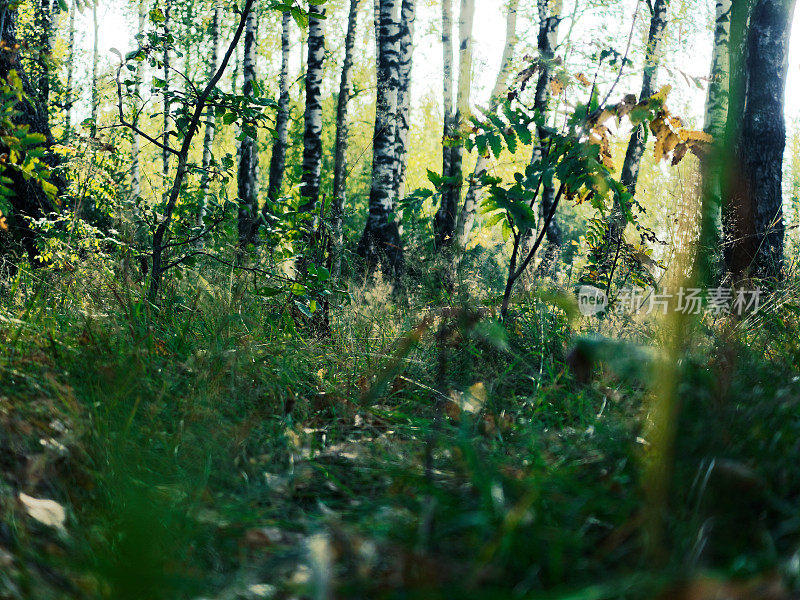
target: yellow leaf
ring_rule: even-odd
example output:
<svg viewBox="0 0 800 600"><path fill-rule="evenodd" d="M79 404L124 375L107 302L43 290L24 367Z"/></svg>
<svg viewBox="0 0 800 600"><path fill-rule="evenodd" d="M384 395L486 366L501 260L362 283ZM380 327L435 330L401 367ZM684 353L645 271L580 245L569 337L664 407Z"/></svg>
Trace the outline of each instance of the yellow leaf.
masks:
<svg viewBox="0 0 800 600"><path fill-rule="evenodd" d="M651 99L656 100L665 101L669 95L672 89L672 85L664 85L658 92L651 97Z"/></svg>
<svg viewBox="0 0 800 600"><path fill-rule="evenodd" d="M587 87L592 84L591 83L587 77L586 76L586 75L581 72L574 75L575 79L583 85L583 86Z"/></svg>
<svg viewBox="0 0 800 600"><path fill-rule="evenodd" d="M710 135L702 131L688 130L682 130L680 134L683 141L696 141L708 143L712 143L714 138Z"/></svg>
<svg viewBox="0 0 800 600"><path fill-rule="evenodd" d="M480 404L485 404L488 399L488 395L487 391L483 382L478 382L469 387L469 394L476 400L480 402Z"/></svg>

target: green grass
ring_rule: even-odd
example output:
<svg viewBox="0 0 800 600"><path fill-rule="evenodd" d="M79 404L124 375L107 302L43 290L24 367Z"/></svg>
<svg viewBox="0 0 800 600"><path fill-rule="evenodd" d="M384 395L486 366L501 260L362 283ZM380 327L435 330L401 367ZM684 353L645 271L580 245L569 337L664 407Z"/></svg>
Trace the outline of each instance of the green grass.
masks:
<svg viewBox="0 0 800 600"><path fill-rule="evenodd" d="M417 344L403 343L428 313L424 291L400 307L379 290L354 293L355 302L335 309L333 338L314 339L287 323L282 303L252 296L249 279L207 267L201 280L190 274L168 291L161 309L143 303L137 283L87 267L85 273L22 272L0 304L0 598L227 598L244 597L511 598L647 598L681 580L713 572L719 579L753 580L778 569L787 589L798 589L800 470L796 461L800 426L797 319L791 300L797 292L788 284L757 323L738 323L733 331L711 322L693 338L680 364L680 414L661 551L656 559L646 537L642 472L648 445L642 434L655 355L626 342L593 337L598 359L587 384L576 382L564 361L577 336L603 332L619 340L634 336L624 330L591 332L545 301L523 300L506 328L486 317L437 336L439 322L433 322ZM19 492L60 503L68 515L63 531L39 523L15 500ZM473 402L473 412L455 408L464 398Z"/></svg>

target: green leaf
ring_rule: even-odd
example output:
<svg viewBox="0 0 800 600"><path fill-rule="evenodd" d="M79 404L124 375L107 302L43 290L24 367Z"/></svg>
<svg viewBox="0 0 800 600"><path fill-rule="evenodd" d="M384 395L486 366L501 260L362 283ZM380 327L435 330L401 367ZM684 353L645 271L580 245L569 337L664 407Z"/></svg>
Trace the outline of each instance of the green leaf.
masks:
<svg viewBox="0 0 800 600"><path fill-rule="evenodd" d="M493 156L498 159L502 151L502 141L500 137L495 134L489 135L487 140L491 148Z"/></svg>
<svg viewBox="0 0 800 600"><path fill-rule="evenodd" d="M161 24L165 22L165 18L164 14L161 9L157 8L153 8L149 13L150 21L155 24Z"/></svg>
<svg viewBox="0 0 800 600"><path fill-rule="evenodd" d="M295 299L294 304L301 313L308 318L312 318L312 313L307 306L303 303Z"/></svg>

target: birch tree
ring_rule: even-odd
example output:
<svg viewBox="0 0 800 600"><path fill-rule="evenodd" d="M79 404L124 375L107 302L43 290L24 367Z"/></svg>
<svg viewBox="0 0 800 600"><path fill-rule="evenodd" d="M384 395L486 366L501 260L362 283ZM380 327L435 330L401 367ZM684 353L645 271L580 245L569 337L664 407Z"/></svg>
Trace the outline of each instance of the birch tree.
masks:
<svg viewBox="0 0 800 600"><path fill-rule="evenodd" d="M215 117L213 109L209 109L206 113L203 145L202 166L200 185L200 194L198 210L198 226L203 228L206 210L206 206L210 183L210 171L212 156L212 150L215 133ZM218 0L214 3L214 7L210 29L210 38L211 52L207 66L209 80L217 70L219 46L220 26L222 14L222 2Z"/></svg>
<svg viewBox="0 0 800 600"><path fill-rule="evenodd" d="M309 5L308 50L305 84L306 99L304 123L302 173L300 191L302 198L301 211L313 212L319 200L322 154L322 85L325 53L324 26L325 9L315 5Z"/></svg>
<svg viewBox="0 0 800 600"><path fill-rule="evenodd" d="M720 160L724 144L730 80L729 73L730 62L729 53L732 0L716 0L715 7L714 37L707 95L705 107L704 131L713 137L715 148L702 166L703 184L703 197L700 241L703 251L700 255L700 263L696 266L702 269L702 275L709 280L717 275L718 253L720 246L721 222L721 190L720 171L722 166Z"/></svg>
<svg viewBox="0 0 800 600"><path fill-rule="evenodd" d="M290 34L292 18L290 13L286 10L282 15L281 56L281 70L279 76L279 96L275 124L275 136L272 148L270 164L267 198L273 202L280 196L285 169L289 118L289 61L291 49L290 42ZM268 203L265 203L264 209L268 210Z"/></svg>
<svg viewBox="0 0 800 600"><path fill-rule="evenodd" d="M662 48L667 21L667 12L670 0L655 0L652 5L652 9L645 56L642 83L639 99L643 100L652 96L655 92L656 76L662 53ZM620 176L621 183L625 185L631 195L635 196L636 189L641 162L645 147L645 133L644 126L639 125L633 132L630 138ZM608 219L608 230L606 234L606 243L609 249L605 254L610 255L610 247L621 243L627 221L626 212L627 208L616 202Z"/></svg>
<svg viewBox="0 0 800 600"><path fill-rule="evenodd" d="M731 94L727 125L728 142L733 146L733 159L727 163L728 171L724 202L726 231L726 265L735 281L752 274L757 277L780 278L783 265L783 249L785 229L782 207L782 171L786 132L784 116L784 98L788 64L789 39L795 0L753 0L747 27L747 2L733 4L732 29L738 30L737 35L731 34ZM737 36L741 36L744 52L737 54L738 45L734 41Z"/></svg>
<svg viewBox="0 0 800 600"><path fill-rule="evenodd" d="M500 68L491 93L488 109L489 114L495 112L508 88L508 82L512 67L514 56L514 51L517 41L517 19L519 0L510 0L508 7L506 22L505 41ZM478 155L463 206L459 213L456 231L456 243L462 249L466 246L473 224L477 207L481 200L481 179L486 173L489 166L489 155Z"/></svg>
<svg viewBox="0 0 800 600"><path fill-rule="evenodd" d="M131 149L131 187L132 199L136 202L141 196L140 144L138 135L133 135ZM139 123L139 115L140 109L139 104L141 100L141 85L144 68L144 61L138 61L136 67L133 100L134 100L131 121L137 127ZM137 4L137 42L141 44L143 40L144 30L146 19L146 8L144 0L140 0ZM70 17L71 21L74 17L74 10L75 0L73 0L73 12Z"/></svg>
<svg viewBox="0 0 800 600"><path fill-rule="evenodd" d="M99 52L98 48L99 40L99 28L97 10L97 3L92 3L93 30L92 76L91 83L91 123L90 134L93 139L97 134L97 123L99 102L98 83L98 72Z"/></svg>
<svg viewBox="0 0 800 600"><path fill-rule="evenodd" d="M58 11L58 3L51 6L49 0L38 0L35 5L34 14L34 22L38 31L36 42L38 55L36 62L38 102L44 107L49 107L50 93L50 67L52 59L51 54L54 40L53 31L55 30L54 21L57 17ZM49 120L49 110L46 115Z"/></svg>
<svg viewBox="0 0 800 600"><path fill-rule="evenodd" d="M715 0L715 16L714 37L707 98L705 108L704 131L718 139L724 136L728 105L729 71L729 53L732 0Z"/></svg>
<svg viewBox="0 0 800 600"><path fill-rule="evenodd" d="M170 131L170 102L169 98L170 80L170 46L169 42L170 32L170 13L172 0L164 0L164 11L163 9L164 20L163 24L164 30L163 69L163 126L162 171L163 181L166 182L169 175L170 141L169 137Z"/></svg>
<svg viewBox="0 0 800 600"><path fill-rule="evenodd" d="M331 209L334 249L333 276L338 279L341 272L341 255L343 244L343 209L346 198L347 160L349 126L348 113L348 106L352 90L352 71L358 11L360 0L350 0L347 31L345 39L345 55L341 75L337 102L336 133L334 156L333 191L332 205Z"/></svg>
<svg viewBox="0 0 800 600"><path fill-rule="evenodd" d="M460 133L464 119L470 114L470 103L472 56L472 35L475 5L474 0L462 0L459 15L459 67L456 108L449 130L452 142L449 159L449 171L445 173L445 185L440 206L435 218L435 239L437 248L450 245L454 239L457 213L461 195L463 175L463 146L460 142ZM443 27L445 22L443 10ZM447 136L444 144L448 143Z"/></svg>
<svg viewBox="0 0 800 600"><path fill-rule="evenodd" d="M74 71L75 45L75 16L78 0L72 0L70 7L67 58L67 77L65 95L65 129L64 133L65 137L71 132L72 124L72 109L74 101L73 83Z"/></svg>
<svg viewBox="0 0 800 600"><path fill-rule="evenodd" d="M555 50L557 45L559 28L562 17L563 1L538 0L539 28L537 43L539 54L540 73L535 91L534 108L543 120L547 118L551 95L551 82L554 69ZM562 241L562 234L557 218L551 218L546 226L546 236L547 246L537 272L541 274L548 270L558 255ZM540 219L543 224L553 208L556 192L555 185L551 182L543 181L539 206ZM548 133L545 126L539 124L531 158L531 164L542 160L548 141Z"/></svg>
<svg viewBox="0 0 800 600"><path fill-rule="evenodd" d="M242 251L253 239L256 227L256 218L258 205L257 196L257 173L258 163L256 131L254 127L247 131L239 146L239 162L237 178L238 200L239 205L238 214L238 229L239 247ZM255 67L257 30L257 20L256 9L248 14L245 26L242 68L243 76L242 96L249 96L253 94L253 85L256 75Z"/></svg>
<svg viewBox="0 0 800 600"><path fill-rule="evenodd" d="M413 43L416 15L416 0L402 0L399 27L400 51L398 75L398 101L396 125L396 166L395 181L396 196L399 201L405 196L405 186L410 125L411 93L411 77L413 65Z"/></svg>
<svg viewBox="0 0 800 600"><path fill-rule="evenodd" d="M453 95L454 86L453 77L453 65L454 61L452 41L453 29L452 0L441 0L441 14L442 28L441 39L443 55L443 102L442 175L445 179L451 175L455 149L453 142L456 137L454 126L455 122ZM441 189L440 207L435 216L434 223L434 228L436 247L440 246L447 227L446 218L453 203L452 187L445 181Z"/></svg>
<svg viewBox="0 0 800 600"><path fill-rule="evenodd" d="M395 122L397 111L397 94L400 52L399 43L399 28L396 15L399 0L379 0L379 31L376 42L378 63L377 76L376 118L374 128L372 174L367 223L357 249L358 254L364 258L369 269L381 261L386 272L396 278L403 272L403 252L398 223L393 216L396 199L394 182L396 161Z"/></svg>

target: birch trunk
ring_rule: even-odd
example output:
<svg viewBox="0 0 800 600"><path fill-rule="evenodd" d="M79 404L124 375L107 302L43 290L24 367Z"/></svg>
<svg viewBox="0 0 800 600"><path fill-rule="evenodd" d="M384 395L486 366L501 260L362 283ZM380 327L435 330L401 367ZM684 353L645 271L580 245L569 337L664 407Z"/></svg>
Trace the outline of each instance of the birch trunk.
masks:
<svg viewBox="0 0 800 600"><path fill-rule="evenodd" d="M731 107L728 117L728 131L737 133L729 139L734 146L734 160L730 162L725 202L731 242L726 258L729 271L737 281L749 275L761 278L781 278L785 229L782 208L782 170L785 145L784 97L788 65L789 40L795 0L754 0L744 39L745 53L737 62L742 68L738 85L731 85ZM731 62L733 67L736 48L732 45ZM733 93L745 95L735 100ZM735 75L732 67L731 78Z"/></svg>
<svg viewBox="0 0 800 600"><path fill-rule="evenodd" d="M369 212L364 233L358 245L358 254L363 257L370 269L381 261L385 272L397 280L403 272L403 252L398 223L393 216L396 199L394 181L396 160L395 125L397 110L397 93L400 54L397 16L398 0L380 0L380 22L377 43L378 57L376 115L373 142L372 180L369 201Z"/></svg>
<svg viewBox="0 0 800 600"><path fill-rule="evenodd" d="M66 104L65 111L65 127L64 136L65 138L71 133L72 125L72 107L74 102L73 95L74 62L75 54L75 15L77 8L77 0L72 0L70 8L68 42L67 77L65 99Z"/></svg>
<svg viewBox="0 0 800 600"><path fill-rule="evenodd" d="M441 248L452 244L455 234L457 213L460 202L463 178L463 146L460 138L463 121L470 113L471 72L472 68L472 35L475 5L474 0L461 0L459 19L459 74L457 92L456 111L453 117L450 132L454 144L450 151L447 193L442 192L442 202L436 216L436 247Z"/></svg>
<svg viewBox="0 0 800 600"><path fill-rule="evenodd" d="M203 228L207 205L207 200L210 190L210 172L213 144L215 133L215 116L213 108L209 108L206 113L202 160L202 171L200 183L200 196L198 209L197 226ZM220 25L222 14L222 6L221 1L217 0L214 5L210 34L211 52L208 63L208 75L209 81L217 69L219 46Z"/></svg>
<svg viewBox="0 0 800 600"><path fill-rule="evenodd" d="M453 54L452 39L453 31L452 0L441 0L441 8L442 30L441 38L443 55L443 147L442 176L446 178L451 175L454 156L454 148L453 143L456 136L454 128L455 116L453 103ZM440 191L440 206L435 216L434 223L434 232L435 244L438 249L441 245L447 230L447 216L454 207L452 188L448 183L444 183Z"/></svg>
<svg viewBox="0 0 800 600"><path fill-rule="evenodd" d="M667 22L667 12L670 0L655 0L652 11L645 58L641 91L639 97L641 101L655 94L655 80L658 67L661 59L663 40ZM632 134L627 149L620 177L621 182L631 195L635 195L639 172L645 147L645 131L643 126L638 126ZM623 234L628 221L626 214L627 208L615 201L609 220L606 236L607 244L612 245L621 243Z"/></svg>
<svg viewBox="0 0 800 600"><path fill-rule="evenodd" d="M517 38L517 17L519 0L510 0L506 22L505 43L500 67L490 98L488 112L491 113L495 112L508 88L508 80L511 72ZM456 231L456 243L461 249L465 248L473 225L477 207L481 201L482 188L481 179L486 173L489 166L489 156L478 155L463 206L459 214Z"/></svg>
<svg viewBox="0 0 800 600"><path fill-rule="evenodd" d="M333 182L333 194L331 210L334 248L333 275L338 280L341 274L341 257L343 245L343 209L346 198L347 158L349 128L348 113L348 106L352 90L352 71L358 11L360 0L350 0L347 31L345 41L345 53L337 102L336 131Z"/></svg>
<svg viewBox="0 0 800 600"><path fill-rule="evenodd" d="M538 9L540 22L537 43L541 68L535 93L534 108L546 122L551 98L551 82L553 74L554 61L563 4L563 0L555 0L551 9L547 0L538 0ZM547 245L537 270L539 276L546 274L552 267L558 256L562 242L562 231L555 216L547 222L546 218L552 210L556 192L553 184L542 183L540 194L539 211L540 222L546 223L546 237ZM542 160L544 156L544 150L548 143L548 134L545 127L539 125L530 163ZM531 232L525 235L523 247L527 248Z"/></svg>
<svg viewBox="0 0 800 600"><path fill-rule="evenodd" d="M49 0L38 0L35 6L34 21L38 30L36 43L38 54L36 62L37 77L37 95L39 104L45 108L49 107L50 91L50 67L55 15L57 15L58 5L51 8Z"/></svg>
<svg viewBox="0 0 800 600"><path fill-rule="evenodd" d="M239 209L238 214L238 234L240 250L244 250L248 244L253 241L256 231L258 202L257 201L257 174L258 164L256 132L254 128L241 141L239 148L239 163L237 180ZM248 14L245 27L242 68L243 76L242 96L250 96L253 92L253 83L255 79L256 42L257 36L256 26L257 22L256 9Z"/></svg>
<svg viewBox="0 0 800 600"><path fill-rule="evenodd" d="M401 201L405 196L405 190L410 122L411 95L410 91L413 62L413 43L416 14L416 0L403 0L401 9L399 26L400 46L398 92L398 102L396 126L396 155L397 161L395 179L396 198Z"/></svg>
<svg viewBox="0 0 800 600"><path fill-rule="evenodd" d="M324 38L324 8L313 5L309 5L308 49L307 66L305 82L306 102L305 107L303 149L302 176L300 190L302 198L301 211L314 212L319 199L320 189L322 150L321 136L322 132L322 85L325 53Z"/></svg>
<svg viewBox="0 0 800 600"><path fill-rule="evenodd" d="M281 71L279 77L279 98L275 124L276 136L273 143L271 157L267 198L272 201L276 200L281 193L285 168L288 134L289 112L289 61L291 49L290 44L290 32L292 19L289 11L282 14L281 61ZM264 210L268 210L268 203L265 203Z"/></svg>
<svg viewBox="0 0 800 600"><path fill-rule="evenodd" d="M231 78L231 94L238 94L238 85L239 73L241 69L241 48L239 45L235 50L234 61ZM238 144L237 146L237 153L238 151Z"/></svg>
<svg viewBox="0 0 800 600"><path fill-rule="evenodd" d="M91 94L91 123L90 134L93 139L97 134L97 123L99 102L98 89L98 72L99 52L98 48L99 40L99 28L97 10L97 4L93 3L92 7L93 25L93 31L94 35L93 42L92 67Z"/></svg>
<svg viewBox="0 0 800 600"><path fill-rule="evenodd" d="M169 98L170 76L170 58L169 45L165 40L163 51L163 77L164 81L163 96L163 138L162 142L165 147L162 151L162 170L163 182L166 183L169 175L169 163L170 153L167 148L170 146L169 134L170 130L170 102ZM164 34L166 39L170 34L170 18L171 0L164 0Z"/></svg>
<svg viewBox="0 0 800 600"><path fill-rule="evenodd" d="M131 185L132 199L135 203L141 196L140 144L138 135L133 134L132 138L131 153ZM134 92L134 101L133 112L131 120L134 126L138 126L139 120L139 105L141 93L141 85L144 66L144 61L137 62L135 77ZM137 8L138 15L137 36L137 43L142 44L147 11L144 0L139 0Z"/></svg>
<svg viewBox="0 0 800 600"><path fill-rule="evenodd" d="M714 41L708 91L705 110L704 131L717 138L724 136L728 104L729 70L729 52L732 0L716 0Z"/></svg>
<svg viewBox="0 0 800 600"><path fill-rule="evenodd" d="M729 73L729 53L732 0L716 0L714 38L707 96L705 110L704 131L714 137L714 149L702 166L703 186L701 230L699 243L702 251L698 256L699 261L696 267L704 282L710 284L718 278L719 250L721 246L721 187L720 174L722 165L720 159L723 152L730 80Z"/></svg>

